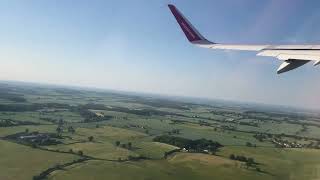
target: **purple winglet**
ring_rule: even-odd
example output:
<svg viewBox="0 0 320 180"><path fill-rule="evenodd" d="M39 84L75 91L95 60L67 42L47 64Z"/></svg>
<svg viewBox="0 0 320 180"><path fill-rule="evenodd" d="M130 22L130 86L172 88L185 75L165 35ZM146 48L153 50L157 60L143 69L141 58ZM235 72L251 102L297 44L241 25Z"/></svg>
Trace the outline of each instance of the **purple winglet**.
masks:
<svg viewBox="0 0 320 180"><path fill-rule="evenodd" d="M205 39L192 25L174 5L169 4L168 6L170 9L172 13L175 17L178 23L186 36L190 42L196 41L205 40Z"/></svg>

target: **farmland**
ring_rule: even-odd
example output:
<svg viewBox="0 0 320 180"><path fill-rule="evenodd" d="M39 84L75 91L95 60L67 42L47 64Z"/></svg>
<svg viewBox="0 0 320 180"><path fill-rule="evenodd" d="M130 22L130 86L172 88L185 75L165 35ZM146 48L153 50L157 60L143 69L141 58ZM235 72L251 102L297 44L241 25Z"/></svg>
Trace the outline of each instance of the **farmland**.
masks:
<svg viewBox="0 0 320 180"><path fill-rule="evenodd" d="M238 103L214 101L204 101L185 98L174 98L109 91L6 82L0 82L0 179L16 180L31 179L192 179L296 179L320 179L320 114L315 111L257 105L243 105Z"/></svg>

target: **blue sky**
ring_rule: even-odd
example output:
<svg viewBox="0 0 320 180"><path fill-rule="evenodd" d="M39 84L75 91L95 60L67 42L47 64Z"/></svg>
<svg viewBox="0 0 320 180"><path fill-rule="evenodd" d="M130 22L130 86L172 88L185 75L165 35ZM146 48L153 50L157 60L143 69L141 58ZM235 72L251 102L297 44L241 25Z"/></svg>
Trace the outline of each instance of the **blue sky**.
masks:
<svg viewBox="0 0 320 180"><path fill-rule="evenodd" d="M70 85L104 88L108 89L183 96L204 97L218 99L318 108L320 104L318 93L320 89L320 67L314 68L311 63L288 73L277 75L276 70L281 63L276 59L263 57L256 57L255 53L249 52L214 51L195 47L189 44L168 9L166 4L171 3L175 4L204 36L215 42L238 43L273 43L277 44L306 43L320 43L320 2L316 1L290 0L236 0L226 0L222 1L208 0L196 1L174 0L155 1L145 0L130 1L126 0L109 1L105 0L31 0L27 1L19 0L1 0L0 5L0 32L1 38L0 45L1 69L0 80L11 80Z"/></svg>

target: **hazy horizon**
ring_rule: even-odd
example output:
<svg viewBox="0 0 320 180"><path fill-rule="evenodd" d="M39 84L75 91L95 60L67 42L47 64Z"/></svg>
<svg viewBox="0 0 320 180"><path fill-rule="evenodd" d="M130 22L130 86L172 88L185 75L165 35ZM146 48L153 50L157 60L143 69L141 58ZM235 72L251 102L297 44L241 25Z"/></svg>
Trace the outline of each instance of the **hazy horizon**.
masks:
<svg viewBox="0 0 320 180"><path fill-rule="evenodd" d="M24 84L31 86L45 87L50 89L50 87L57 88L74 90L78 90L98 92L113 93L117 94L137 96L150 98L161 99L184 102L197 103L205 105L226 106L234 107L239 105L243 108L254 109L256 108L261 109L261 107L264 111L268 110L264 108L271 108L275 111L275 108L282 108L277 110L280 112L285 112L289 110L291 112L294 110L300 110L305 112L309 112L318 113L320 110L319 108L313 108L297 106L281 104L269 104L260 102L246 101L229 100L225 99L211 98L206 97L186 96L167 94L154 93L131 91L127 91L112 89L94 87L74 85L69 85L46 83L34 82L20 81L4 80L0 80L0 84L7 84L16 85L20 86Z"/></svg>
<svg viewBox="0 0 320 180"><path fill-rule="evenodd" d="M293 43L315 43L320 42L320 24L318 23L320 2L307 2L300 0L285 0L259 1L249 0L220 2L216 1L187 2L182 0L162 1L102 1L98 0L90 1L48 1L32 0L27 2L14 0L0 2L0 17L2 21L0 32L3 37L0 43L1 71L0 80L18 81L94 88L174 96L204 98L241 102L258 103L316 109L320 104L317 97L320 87L318 81L320 77L320 69L312 67L311 63L296 70L280 75L276 74L276 70L281 62L274 58L256 57L255 53L219 51L198 48L189 44L167 8L168 3L175 4L200 31L204 36L213 41L219 42L272 43L278 44Z"/></svg>

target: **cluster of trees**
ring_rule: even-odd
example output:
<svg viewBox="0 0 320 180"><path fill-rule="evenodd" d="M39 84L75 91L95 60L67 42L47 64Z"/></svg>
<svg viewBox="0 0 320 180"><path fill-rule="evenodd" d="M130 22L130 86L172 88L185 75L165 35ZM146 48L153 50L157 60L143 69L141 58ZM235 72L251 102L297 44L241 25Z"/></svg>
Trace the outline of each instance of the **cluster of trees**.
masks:
<svg viewBox="0 0 320 180"><path fill-rule="evenodd" d="M188 106L196 105L195 104L182 102L178 102L164 99L149 99L138 97L134 98L136 99L125 101L128 102L133 102L137 103L144 104L155 107L164 107L176 109L183 110L190 110L190 108Z"/></svg>
<svg viewBox="0 0 320 180"><path fill-rule="evenodd" d="M188 139L180 137L171 136L165 135L161 135L163 136L158 136L153 139L153 141L164 143L165 143L176 146L182 149L183 148L184 148L191 152L204 152L205 150L209 152L215 152L222 146L220 143L205 139L204 138L195 140Z"/></svg>
<svg viewBox="0 0 320 180"><path fill-rule="evenodd" d="M94 139L94 137L93 136L89 136L88 139L91 143Z"/></svg>
<svg viewBox="0 0 320 180"><path fill-rule="evenodd" d="M308 127L304 124L303 123L302 128L300 131L301 133L306 132L308 131Z"/></svg>
<svg viewBox="0 0 320 180"><path fill-rule="evenodd" d="M39 125L39 123L32 122L26 121L18 121L10 119L4 119L0 120L0 127L9 127L13 126L26 125Z"/></svg>
<svg viewBox="0 0 320 180"><path fill-rule="evenodd" d="M73 109L73 110L77 111L80 115L81 116L84 118L84 122L97 122L102 121L109 120L113 117L111 116L101 116L95 115L97 114L87 109L89 107L86 105L82 106L78 106L77 108Z"/></svg>
<svg viewBox="0 0 320 180"><path fill-rule="evenodd" d="M176 152L179 152L181 150L179 149L173 149L173 150L166 152L164 152L164 157L165 159L170 155Z"/></svg>
<svg viewBox="0 0 320 180"><path fill-rule="evenodd" d="M60 135L63 131L63 127L62 126L58 126L56 129L57 134L59 134Z"/></svg>
<svg viewBox="0 0 320 180"><path fill-rule="evenodd" d="M83 156L84 154L82 150L76 151L78 152L73 151L73 149L69 149L69 151L67 152L74 154L76 154L80 156Z"/></svg>
<svg viewBox="0 0 320 180"><path fill-rule="evenodd" d="M74 130L73 126L70 126L67 128L68 132L69 132L73 134L75 133L75 128Z"/></svg>
<svg viewBox="0 0 320 180"><path fill-rule="evenodd" d="M82 117L84 117L86 123L87 122L96 122L101 121L108 120L112 118L112 116L98 116L93 112L88 109L103 110L108 110L126 113L138 115L147 116L157 115L161 116L168 115L180 115L178 114L152 109L138 109L140 110L126 108L124 107L106 107L105 105L101 104L96 104L90 103L88 104L82 105L72 108L72 112L73 111L79 112Z"/></svg>
<svg viewBox="0 0 320 180"><path fill-rule="evenodd" d="M258 123L252 122L239 122L240 125L244 125L256 127L259 127Z"/></svg>
<svg viewBox="0 0 320 180"><path fill-rule="evenodd" d="M3 99L5 99L19 103L24 102L26 102L26 99L22 96L24 95L10 93L6 92L1 92L0 94L0 98Z"/></svg>
<svg viewBox="0 0 320 180"><path fill-rule="evenodd" d="M306 116L302 115L303 114L293 113L289 113L273 112L251 111L247 111L242 114L249 116L245 118L251 119L249 118L253 117L254 120L256 118L256 114L260 114L261 115L257 117L261 120L265 120L276 119L283 118L283 120L287 120L291 119L294 120L298 120L305 119ZM264 116L261 116L262 115Z"/></svg>
<svg viewBox="0 0 320 180"><path fill-rule="evenodd" d="M120 141L116 141L115 144L117 147L125 148L126 149L131 150L133 146L131 142L121 144L121 142Z"/></svg>
<svg viewBox="0 0 320 180"><path fill-rule="evenodd" d="M256 147L256 144L250 143L251 142L246 142L246 146L249 147Z"/></svg>
<svg viewBox="0 0 320 180"><path fill-rule="evenodd" d="M53 103L36 103L32 104L0 104L0 111L6 111L17 112L34 111L46 108L62 108L69 109L72 107L67 104Z"/></svg>
<svg viewBox="0 0 320 180"><path fill-rule="evenodd" d="M140 110L126 108L122 107L115 107L109 108L109 107L105 109L108 110L109 110L121 112L132 114L144 116L148 116L157 115L161 116L170 115L176 115L178 114L163 111L152 109L138 109Z"/></svg>
<svg viewBox="0 0 320 180"><path fill-rule="evenodd" d="M63 123L64 125L63 120L60 119L58 125L56 129L57 134L60 135L61 135L61 134L63 131ZM68 126L67 128L67 132L74 134L76 131L74 127L72 126Z"/></svg>
<svg viewBox="0 0 320 180"><path fill-rule="evenodd" d="M211 126L211 124L203 120L199 120L198 123L200 126Z"/></svg>
<svg viewBox="0 0 320 180"><path fill-rule="evenodd" d="M51 173L57 170L61 170L66 167L74 164L83 162L87 160L86 158L80 158L82 159L77 159L62 165L58 164L54 166L49 168L42 172L38 175L33 176L33 180L42 180L47 179L47 176Z"/></svg>
<svg viewBox="0 0 320 180"><path fill-rule="evenodd" d="M71 89L61 88L58 88L54 89L57 93L62 94L73 95L78 94L79 95L83 94L83 91L79 90Z"/></svg>
<svg viewBox="0 0 320 180"><path fill-rule="evenodd" d="M19 143L31 146L35 148L39 146L40 145L55 145L63 143L57 139L60 139L61 137L54 133L40 133L36 131L32 132L29 132L29 129L25 129L25 131L23 132L18 133L9 135L4 138L10 140L17 142L18 143Z"/></svg>
<svg viewBox="0 0 320 180"><path fill-rule="evenodd" d="M122 159L121 157L118 158L118 162L131 161L136 161L148 159L151 159L142 155L135 156L129 155L126 159Z"/></svg>
<svg viewBox="0 0 320 180"><path fill-rule="evenodd" d="M149 159L146 157L141 155L137 156L133 156L129 155L128 158L128 160L132 161L136 161L140 160Z"/></svg>
<svg viewBox="0 0 320 180"><path fill-rule="evenodd" d="M272 135L271 134L267 134L259 133L260 134L255 134L252 136L258 140L258 141L262 142L266 139L268 138L272 138Z"/></svg>
<svg viewBox="0 0 320 180"><path fill-rule="evenodd" d="M255 158L248 157L250 158L243 156L240 155L240 156L232 154L231 154L229 158L232 160L236 160L238 161L245 162L247 166L253 166L257 164L254 159Z"/></svg>
<svg viewBox="0 0 320 180"><path fill-rule="evenodd" d="M174 134L180 134L180 129L174 129L168 132L169 135Z"/></svg>
<svg viewBox="0 0 320 180"><path fill-rule="evenodd" d="M52 118L46 117L41 117L38 119L45 121L47 121L52 123L56 123L57 121L57 120Z"/></svg>
<svg viewBox="0 0 320 180"><path fill-rule="evenodd" d="M221 125L221 129L222 129L224 133L224 130L236 130L236 127L231 125Z"/></svg>
<svg viewBox="0 0 320 180"><path fill-rule="evenodd" d="M305 144L304 147L309 148L311 148L320 149L320 141L315 141L317 142L310 142L309 144Z"/></svg>
<svg viewBox="0 0 320 180"><path fill-rule="evenodd" d="M101 110L110 110L114 111L127 113L131 114L147 116L156 115L163 115L174 114L172 113L168 113L168 112L151 109L138 109L140 110L126 108L124 107L115 107L117 106L110 107L106 107L106 106L102 104L98 104L88 103L90 104L81 105L77 107L77 109L86 110L90 109Z"/></svg>
<svg viewBox="0 0 320 180"><path fill-rule="evenodd" d="M106 108L106 106L102 104L87 103L89 104L80 105L77 107L84 109L88 109L101 110L105 110Z"/></svg>

